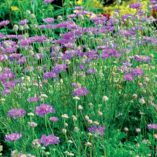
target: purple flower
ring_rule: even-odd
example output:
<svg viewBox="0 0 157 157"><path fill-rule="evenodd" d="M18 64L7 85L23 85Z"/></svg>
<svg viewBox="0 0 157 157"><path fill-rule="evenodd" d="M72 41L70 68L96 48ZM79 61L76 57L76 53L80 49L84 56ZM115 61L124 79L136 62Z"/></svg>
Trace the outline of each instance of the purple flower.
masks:
<svg viewBox="0 0 157 157"><path fill-rule="evenodd" d="M88 128L88 131L95 134L102 135L104 134L105 128L106 127L100 126L92 126Z"/></svg>
<svg viewBox="0 0 157 157"><path fill-rule="evenodd" d="M59 137L52 135L45 136L47 135L42 135L41 140L40 138L40 143L44 145L45 146L56 144L59 144L60 142Z"/></svg>
<svg viewBox="0 0 157 157"><path fill-rule="evenodd" d="M148 124L147 127L148 125L148 129L153 129L157 130L157 124Z"/></svg>
<svg viewBox="0 0 157 157"><path fill-rule="evenodd" d="M90 92L84 87L80 87L78 88L73 91L73 95L78 96L85 96Z"/></svg>
<svg viewBox="0 0 157 157"><path fill-rule="evenodd" d="M53 23L54 22L54 18L46 18L42 20L45 22L48 23Z"/></svg>
<svg viewBox="0 0 157 157"><path fill-rule="evenodd" d="M16 141L22 137L22 134L18 133L11 133L13 134L9 134L5 135L5 140L8 141Z"/></svg>
<svg viewBox="0 0 157 157"><path fill-rule="evenodd" d="M0 75L0 79L1 81L6 80L13 79L15 76L11 71L9 68L5 68L4 72Z"/></svg>
<svg viewBox="0 0 157 157"><path fill-rule="evenodd" d="M39 101L39 97L30 97L29 99L28 97L28 102L35 102Z"/></svg>
<svg viewBox="0 0 157 157"><path fill-rule="evenodd" d="M35 112L37 115L42 117L43 116L44 116L49 113L54 113L55 111L55 109L51 106L47 104L41 104L41 105L36 107Z"/></svg>
<svg viewBox="0 0 157 157"><path fill-rule="evenodd" d="M89 69L85 72L88 74L92 74L96 72L96 70L92 68L90 69Z"/></svg>
<svg viewBox="0 0 157 157"><path fill-rule="evenodd" d="M131 73L135 76L140 76L144 74L142 73L144 73L142 69L138 68L136 68L132 70Z"/></svg>
<svg viewBox="0 0 157 157"><path fill-rule="evenodd" d="M16 118L24 116L26 113L26 111L24 109L20 108L15 108L8 111L8 116L14 118Z"/></svg>
<svg viewBox="0 0 157 157"><path fill-rule="evenodd" d="M124 80L129 81L133 81L134 80L134 76L130 73L128 73L124 75Z"/></svg>
<svg viewBox="0 0 157 157"><path fill-rule="evenodd" d="M44 0L44 3L48 4L49 3L53 2L55 0Z"/></svg>
<svg viewBox="0 0 157 157"><path fill-rule="evenodd" d="M134 58L136 61L141 62L146 62L146 63L150 62L151 58L148 56L143 56L135 55Z"/></svg>
<svg viewBox="0 0 157 157"><path fill-rule="evenodd" d="M49 120L53 122L57 122L59 120L58 117L50 117Z"/></svg>
<svg viewBox="0 0 157 157"><path fill-rule="evenodd" d="M8 25L10 22L9 20L5 20L0 22L0 27Z"/></svg>
<svg viewBox="0 0 157 157"><path fill-rule="evenodd" d="M116 58L121 56L121 55L116 49L112 48L106 48L103 50L102 57L104 59L111 57L116 57Z"/></svg>
<svg viewBox="0 0 157 157"><path fill-rule="evenodd" d="M56 64L53 69L53 72L57 74L61 72L66 70L67 69L67 65L65 64Z"/></svg>
<svg viewBox="0 0 157 157"><path fill-rule="evenodd" d="M21 25L26 25L28 22L28 20L26 19L22 20L18 23Z"/></svg>
<svg viewBox="0 0 157 157"><path fill-rule="evenodd" d="M55 78L57 77L57 74L55 72L51 71L52 72L48 72L44 73L44 76L42 76L46 79Z"/></svg>
<svg viewBox="0 0 157 157"><path fill-rule="evenodd" d="M137 9L141 8L142 4L140 3L132 3L131 5L130 3L130 8Z"/></svg>

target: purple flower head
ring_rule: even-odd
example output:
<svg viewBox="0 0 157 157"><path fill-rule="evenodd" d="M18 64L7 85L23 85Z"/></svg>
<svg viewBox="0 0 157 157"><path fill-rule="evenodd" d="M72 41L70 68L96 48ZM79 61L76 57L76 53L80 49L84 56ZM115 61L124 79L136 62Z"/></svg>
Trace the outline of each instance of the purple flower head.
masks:
<svg viewBox="0 0 157 157"><path fill-rule="evenodd" d="M121 55L116 49L112 48L106 48L103 50L102 57L104 59L111 57L116 57L116 58L121 56Z"/></svg>
<svg viewBox="0 0 157 157"><path fill-rule="evenodd" d="M56 144L59 144L60 142L59 137L52 135L45 136L47 135L42 135L41 140L40 138L40 143L44 145L45 146Z"/></svg>
<svg viewBox="0 0 157 157"><path fill-rule="evenodd" d="M42 20L46 23L53 23L54 22L54 18L46 18Z"/></svg>
<svg viewBox="0 0 157 157"><path fill-rule="evenodd" d="M157 130L157 124L148 124L147 127L148 125L148 129L152 129Z"/></svg>
<svg viewBox="0 0 157 157"><path fill-rule="evenodd" d="M56 73L51 71L52 72L48 72L44 73L44 76L42 76L46 79L55 78L57 77L57 74Z"/></svg>
<svg viewBox="0 0 157 157"><path fill-rule="evenodd" d="M26 25L28 22L28 20L26 19L22 20L18 23L21 25Z"/></svg>
<svg viewBox="0 0 157 157"><path fill-rule="evenodd" d="M151 8L155 11L157 11L157 4L154 4Z"/></svg>
<svg viewBox="0 0 157 157"><path fill-rule="evenodd" d="M53 122L57 122L59 120L58 117L50 117L49 120Z"/></svg>
<svg viewBox="0 0 157 157"><path fill-rule="evenodd" d="M150 0L150 3L153 4L157 4L157 1L155 0Z"/></svg>
<svg viewBox="0 0 157 157"><path fill-rule="evenodd" d="M93 74L97 71L95 69L91 68L92 69L89 69L85 72L88 74Z"/></svg>
<svg viewBox="0 0 157 157"><path fill-rule="evenodd" d="M35 102L39 101L39 97L30 97L29 99L28 97L28 102Z"/></svg>
<svg viewBox="0 0 157 157"><path fill-rule="evenodd" d="M73 95L76 96L85 96L90 92L84 87L79 87L73 91Z"/></svg>
<svg viewBox="0 0 157 157"><path fill-rule="evenodd" d="M85 68L83 64L80 64L79 66L80 70L84 70L84 68Z"/></svg>
<svg viewBox="0 0 157 157"><path fill-rule="evenodd" d="M24 109L20 108L15 108L8 111L8 116L13 118L16 119L16 118L24 116L26 113L26 111Z"/></svg>
<svg viewBox="0 0 157 157"><path fill-rule="evenodd" d="M48 4L49 3L53 2L55 0L44 0L44 3Z"/></svg>
<svg viewBox="0 0 157 157"><path fill-rule="evenodd" d="M144 73L142 69L138 68L136 68L132 70L131 73L135 76L140 76L144 74L142 73Z"/></svg>
<svg viewBox="0 0 157 157"><path fill-rule="evenodd" d="M134 76L130 73L128 73L124 75L124 80L129 81L133 81L134 80Z"/></svg>
<svg viewBox="0 0 157 157"><path fill-rule="evenodd" d="M9 20L5 20L0 22L0 27L2 27L7 25L11 22Z"/></svg>
<svg viewBox="0 0 157 157"><path fill-rule="evenodd" d="M61 72L66 70L67 69L67 65L65 64L58 64L54 66L53 71L53 72L57 74Z"/></svg>
<svg viewBox="0 0 157 157"><path fill-rule="evenodd" d="M105 128L106 127L100 126L92 126L88 128L88 131L95 134L102 135L104 134Z"/></svg>
<svg viewBox="0 0 157 157"><path fill-rule="evenodd" d="M147 63L151 61L151 58L148 56L143 56L135 55L134 58L136 61L141 62L146 62Z"/></svg>
<svg viewBox="0 0 157 157"><path fill-rule="evenodd" d="M3 87L8 89L16 87L15 86L15 84L16 82L12 80L13 81L4 81L6 80L2 81L2 83Z"/></svg>
<svg viewBox="0 0 157 157"><path fill-rule="evenodd" d="M0 57L0 62L8 60L8 56L4 54L1 54Z"/></svg>
<svg viewBox="0 0 157 157"><path fill-rule="evenodd" d="M37 115L42 117L43 116L44 116L49 113L54 113L55 111L55 109L51 106L47 104L41 104L41 105L36 107L35 112Z"/></svg>
<svg viewBox="0 0 157 157"><path fill-rule="evenodd" d="M132 3L131 5L130 3L130 8L136 9L140 9L142 5L141 3Z"/></svg>
<svg viewBox="0 0 157 157"><path fill-rule="evenodd" d="M11 93L11 90L7 88L6 88L2 91L2 95L7 95Z"/></svg>
<svg viewBox="0 0 157 157"><path fill-rule="evenodd" d="M13 134L9 134L5 135L5 140L8 141L16 141L22 137L22 134L18 133L11 133Z"/></svg>

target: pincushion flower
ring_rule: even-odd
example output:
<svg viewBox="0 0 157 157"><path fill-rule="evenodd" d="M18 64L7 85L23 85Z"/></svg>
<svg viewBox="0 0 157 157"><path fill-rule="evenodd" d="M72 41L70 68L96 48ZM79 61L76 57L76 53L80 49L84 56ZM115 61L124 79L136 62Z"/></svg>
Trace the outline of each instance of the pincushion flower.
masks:
<svg viewBox="0 0 157 157"><path fill-rule="evenodd" d="M142 6L142 4L140 3L131 3L129 7L135 9L140 9Z"/></svg>
<svg viewBox="0 0 157 157"><path fill-rule="evenodd" d="M128 73L124 75L124 80L129 81L133 81L134 80L134 76L130 73Z"/></svg>
<svg viewBox="0 0 157 157"><path fill-rule="evenodd" d="M136 68L132 70L131 73L135 76L140 76L144 74L142 73L144 73L142 69L138 68Z"/></svg>
<svg viewBox="0 0 157 157"><path fill-rule="evenodd" d="M92 133L100 135L103 135L105 130L105 127L101 126L92 126L88 128L88 130L91 134Z"/></svg>
<svg viewBox="0 0 157 157"><path fill-rule="evenodd" d="M0 27L8 25L10 22L9 20L3 20L5 21L0 21Z"/></svg>
<svg viewBox="0 0 157 157"><path fill-rule="evenodd" d="M44 145L45 146L56 144L59 144L60 142L59 137L52 135L45 136L47 135L42 135L41 140L40 138L40 143Z"/></svg>
<svg viewBox="0 0 157 157"><path fill-rule="evenodd" d="M36 102L40 100L39 97L35 96L36 97L31 97L26 100L29 102Z"/></svg>
<svg viewBox="0 0 157 157"><path fill-rule="evenodd" d="M5 140L8 141L16 141L22 137L22 134L18 133L11 133L13 134L9 134L5 135Z"/></svg>
<svg viewBox="0 0 157 157"><path fill-rule="evenodd" d="M148 124L147 127L148 125L148 129L152 129L157 130L157 124Z"/></svg>
<svg viewBox="0 0 157 157"><path fill-rule="evenodd" d="M57 122L59 120L58 117L50 117L49 120L53 122Z"/></svg>
<svg viewBox="0 0 157 157"><path fill-rule="evenodd" d="M48 4L54 1L55 0L44 0L44 3Z"/></svg>
<svg viewBox="0 0 157 157"><path fill-rule="evenodd" d="M41 105L36 107L35 112L37 115L42 117L43 116L44 116L49 113L54 113L55 111L55 109L51 106L47 104L41 104Z"/></svg>
<svg viewBox="0 0 157 157"><path fill-rule="evenodd" d="M13 118L16 119L16 118L24 116L26 113L26 111L24 109L20 108L14 108L8 111L8 116Z"/></svg>
<svg viewBox="0 0 157 157"><path fill-rule="evenodd" d="M84 87L80 87L78 88L73 91L73 95L78 96L85 96L90 92Z"/></svg>

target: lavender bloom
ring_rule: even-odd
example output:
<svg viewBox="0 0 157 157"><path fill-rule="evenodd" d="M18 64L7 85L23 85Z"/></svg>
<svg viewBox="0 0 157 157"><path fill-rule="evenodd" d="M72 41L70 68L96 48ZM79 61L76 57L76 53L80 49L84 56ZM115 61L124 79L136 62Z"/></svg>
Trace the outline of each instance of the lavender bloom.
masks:
<svg viewBox="0 0 157 157"><path fill-rule="evenodd" d="M8 89L16 87L15 86L15 81L8 81L8 82L4 80L2 82L3 87Z"/></svg>
<svg viewBox="0 0 157 157"><path fill-rule="evenodd" d="M131 5L130 3L130 8L136 9L140 9L142 5L141 3L132 3Z"/></svg>
<svg viewBox="0 0 157 157"><path fill-rule="evenodd" d="M48 4L54 1L55 0L44 0L44 3Z"/></svg>
<svg viewBox="0 0 157 157"><path fill-rule="evenodd" d="M28 22L28 20L26 19L22 20L18 23L21 25L26 25Z"/></svg>
<svg viewBox="0 0 157 157"><path fill-rule="evenodd" d="M41 104L41 105L36 107L35 112L37 115L42 117L43 116L44 116L49 113L54 113L55 111L55 109L51 106L47 104Z"/></svg>
<svg viewBox="0 0 157 157"><path fill-rule="evenodd" d="M56 64L53 69L53 72L57 74L61 72L66 70L67 69L67 65L65 64Z"/></svg>
<svg viewBox="0 0 157 157"><path fill-rule="evenodd" d="M21 39L19 42L20 46L22 47L26 47L30 45L31 43L30 39L28 38L26 39Z"/></svg>
<svg viewBox="0 0 157 157"><path fill-rule="evenodd" d="M138 68L136 68L132 70L131 73L135 76L140 76L144 74L142 73L144 73L142 69Z"/></svg>
<svg viewBox="0 0 157 157"><path fill-rule="evenodd" d="M135 58L134 59L139 62L146 62L146 63L150 62L151 58L147 56L142 56L137 55L133 57Z"/></svg>
<svg viewBox="0 0 157 157"><path fill-rule="evenodd" d="M44 76L42 76L46 79L55 78L57 77L57 74L55 72L51 71L52 72L48 72L44 73Z"/></svg>
<svg viewBox="0 0 157 157"><path fill-rule="evenodd" d="M0 27L8 25L10 23L9 20L5 20L0 22Z"/></svg>
<svg viewBox="0 0 157 157"><path fill-rule="evenodd" d="M92 126L88 128L88 131L95 134L102 135L104 134L105 128L106 127L100 126Z"/></svg>
<svg viewBox="0 0 157 157"><path fill-rule="evenodd" d="M13 134L9 134L5 135L5 140L8 141L16 141L22 137L22 134L18 133L11 133Z"/></svg>
<svg viewBox="0 0 157 157"><path fill-rule="evenodd" d="M92 74L96 72L96 70L94 69L89 69L85 72L88 74Z"/></svg>
<svg viewBox="0 0 157 157"><path fill-rule="evenodd" d="M57 122L59 120L58 117L50 117L49 120L53 122Z"/></svg>
<svg viewBox="0 0 157 157"><path fill-rule="evenodd" d="M8 116L13 118L16 119L16 118L24 116L26 113L26 111L24 109L20 108L15 108L8 111Z"/></svg>
<svg viewBox="0 0 157 157"><path fill-rule="evenodd" d="M27 101L30 102L35 102L39 101L39 97L30 97L30 99L29 97Z"/></svg>
<svg viewBox="0 0 157 157"><path fill-rule="evenodd" d="M46 18L42 20L45 22L48 23L53 23L54 22L54 18Z"/></svg>
<svg viewBox="0 0 157 157"><path fill-rule="evenodd" d="M85 96L90 92L84 87L79 87L73 91L73 95L76 96Z"/></svg>
<svg viewBox="0 0 157 157"><path fill-rule="evenodd" d="M148 125L148 129L153 129L157 130L157 124L148 124L147 127Z"/></svg>
<svg viewBox="0 0 157 157"><path fill-rule="evenodd" d="M130 73L128 73L124 75L124 80L129 81L133 81L134 80L134 76Z"/></svg>
<svg viewBox="0 0 157 157"><path fill-rule="evenodd" d="M152 7L153 10L156 11L157 11L157 4L154 4Z"/></svg>
<svg viewBox="0 0 157 157"><path fill-rule="evenodd" d="M25 63L26 63L26 57L22 56L24 57L20 57L22 58L18 59L18 63L21 65Z"/></svg>
<svg viewBox="0 0 157 157"><path fill-rule="evenodd" d="M6 88L2 91L2 95L7 95L11 93L11 90L7 88Z"/></svg>
<svg viewBox="0 0 157 157"><path fill-rule="evenodd" d="M0 54L0 62L8 60L8 56L4 54Z"/></svg>
<svg viewBox="0 0 157 157"><path fill-rule="evenodd" d="M150 3L153 4L157 4L157 1L155 0L150 0Z"/></svg>
<svg viewBox="0 0 157 157"><path fill-rule="evenodd" d="M104 59L111 57L120 57L121 55L116 49L112 48L106 48L103 50L102 57Z"/></svg>
<svg viewBox="0 0 157 157"><path fill-rule="evenodd" d="M44 145L45 146L56 144L59 144L60 142L59 137L52 135L45 136L47 135L42 135L41 140L40 138L40 143Z"/></svg>
<svg viewBox="0 0 157 157"><path fill-rule="evenodd" d="M4 72L0 75L0 80L2 81L3 80L7 80L15 78L14 77L14 75L9 68L5 68Z"/></svg>
<svg viewBox="0 0 157 157"><path fill-rule="evenodd" d="M85 66L84 68L84 65L80 64L79 66L80 70L84 70Z"/></svg>

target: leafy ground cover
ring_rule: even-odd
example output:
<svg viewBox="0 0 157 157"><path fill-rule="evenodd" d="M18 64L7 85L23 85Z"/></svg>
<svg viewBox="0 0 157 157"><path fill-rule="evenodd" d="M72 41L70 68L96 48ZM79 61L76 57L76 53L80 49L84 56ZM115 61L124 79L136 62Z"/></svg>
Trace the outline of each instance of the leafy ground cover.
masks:
<svg viewBox="0 0 157 157"><path fill-rule="evenodd" d="M128 14L121 16L116 9L113 17L108 17L101 14L96 14L80 6L68 8L64 8L56 12L44 11L48 8L52 8L51 1L46 0L44 1L37 1L35 9L27 10L25 8L22 14L9 19L3 19L0 23L0 121L0 149L3 157L35 157L59 157L63 156L90 157L144 157L148 156L155 157L157 156L157 82L157 76L156 72L157 66L157 33L156 29L152 23L156 21L153 17L148 16L148 12L141 11L141 3L134 3L129 6L135 10L135 14ZM153 7L156 6L156 1L151 0ZM38 7L43 8L43 13Z"/></svg>

